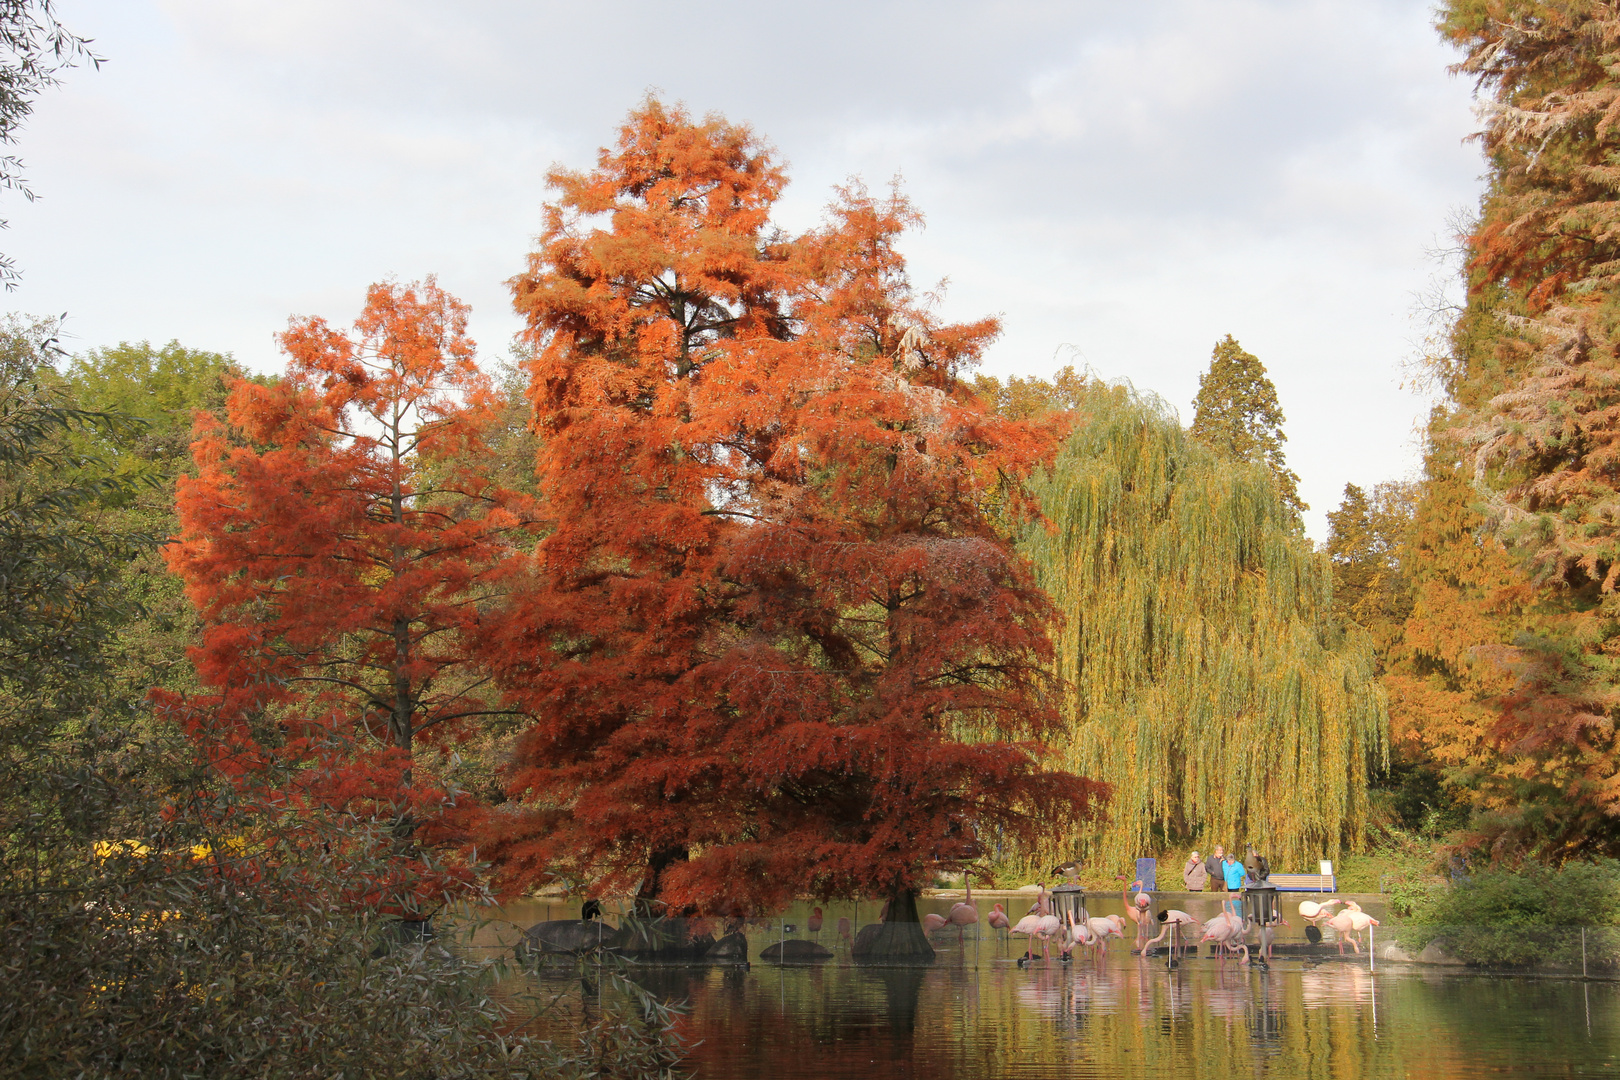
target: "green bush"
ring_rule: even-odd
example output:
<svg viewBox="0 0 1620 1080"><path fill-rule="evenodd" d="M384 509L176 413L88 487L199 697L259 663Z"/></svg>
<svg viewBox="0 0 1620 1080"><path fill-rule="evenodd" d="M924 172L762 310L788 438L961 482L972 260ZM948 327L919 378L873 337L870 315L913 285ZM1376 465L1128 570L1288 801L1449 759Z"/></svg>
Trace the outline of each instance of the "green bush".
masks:
<svg viewBox="0 0 1620 1080"><path fill-rule="evenodd" d="M1500 868L1481 871L1454 885L1438 890L1414 912L1413 926L1402 935L1403 944L1419 948L1434 940L1440 940L1448 953L1468 963L1488 966L1581 965L1582 928L1605 930L1587 936L1587 963L1606 967L1617 962L1614 943L1620 936L1607 931L1620 925L1620 863L1605 861L1594 863L1572 863L1556 869L1529 863L1514 869Z"/></svg>

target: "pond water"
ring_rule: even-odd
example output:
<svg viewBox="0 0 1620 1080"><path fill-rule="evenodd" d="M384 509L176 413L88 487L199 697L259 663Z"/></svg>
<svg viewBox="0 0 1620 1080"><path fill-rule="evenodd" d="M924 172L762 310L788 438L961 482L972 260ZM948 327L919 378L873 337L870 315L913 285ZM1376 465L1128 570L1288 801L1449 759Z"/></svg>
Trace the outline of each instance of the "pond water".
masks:
<svg viewBox="0 0 1620 1080"><path fill-rule="evenodd" d="M632 978L660 997L688 1004L682 1032L693 1045L686 1065L699 1080L952 1078L1143 1077L1572 1077L1620 1075L1620 983L1480 974L1383 961L1370 971L1365 954L1356 959L1278 957L1268 972L1202 956L1169 969L1164 958L1138 959L1116 940L1102 962L1045 960L1018 967L1023 944L982 927L959 943L954 928L935 933L936 963L922 968L856 966L836 929L839 915L857 926L875 919L878 905L831 907L819 938L835 958L813 966L776 966L759 961L760 950L783 937L806 937L807 905L749 930L752 967L630 967ZM543 1028L564 1039L596 1015L590 995L603 992L590 964L519 975L520 988L558 999ZM578 906L524 901L503 910L509 926L578 916ZM1093 915L1119 909L1118 897L1089 904ZM1201 917L1216 901L1178 903ZM949 909L949 899L921 902L923 911Z"/></svg>

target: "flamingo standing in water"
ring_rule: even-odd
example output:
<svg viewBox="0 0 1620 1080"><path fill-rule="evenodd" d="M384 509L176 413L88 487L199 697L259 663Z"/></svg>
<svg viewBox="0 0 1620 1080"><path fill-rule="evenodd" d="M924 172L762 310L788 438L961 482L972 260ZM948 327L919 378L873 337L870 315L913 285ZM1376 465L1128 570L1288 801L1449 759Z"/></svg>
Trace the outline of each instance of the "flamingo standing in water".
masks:
<svg viewBox="0 0 1620 1080"><path fill-rule="evenodd" d="M1200 938L1199 945L1208 940L1214 942L1219 949L1223 960L1228 950L1241 951L1241 963L1248 963L1247 947L1243 940L1246 927L1243 919L1231 911L1223 911L1205 924L1205 934Z"/></svg>
<svg viewBox="0 0 1620 1080"><path fill-rule="evenodd" d="M822 910L819 906L814 906L807 922L807 929L812 934L819 934L823 926L824 918Z"/></svg>
<svg viewBox="0 0 1620 1080"><path fill-rule="evenodd" d="M930 934L944 927L948 921L945 917L935 913L929 913L923 916L922 922L925 933Z"/></svg>
<svg viewBox="0 0 1620 1080"><path fill-rule="evenodd" d="M964 871L964 878L966 886L966 900L952 906L947 917L948 923L957 926L959 930L959 945L964 942L965 926L970 925L977 925L980 917L978 907L972 903L971 877Z"/></svg>
<svg viewBox="0 0 1620 1080"><path fill-rule="evenodd" d="M1359 934L1370 926L1382 925L1379 921L1363 911L1355 901L1345 902L1345 909L1326 921L1337 932L1339 952L1342 956L1345 941L1349 940L1357 954L1361 952Z"/></svg>
<svg viewBox="0 0 1620 1080"><path fill-rule="evenodd" d="M1003 939L1007 936L1006 932L1010 930L1011 923L1001 903L996 903L985 919L992 930L1003 930Z"/></svg>
<svg viewBox="0 0 1620 1080"><path fill-rule="evenodd" d="M1029 939L1024 957L1019 960L1020 965L1033 961L1033 940L1037 937L1041 937L1043 948L1043 958L1049 959L1043 919L1050 917L1043 881L1039 886L1039 893L1036 901L1025 916L1009 930L1010 934L1024 935Z"/></svg>
<svg viewBox="0 0 1620 1080"><path fill-rule="evenodd" d="M1085 924L1076 921L1072 913L1066 912L1060 940L1062 948L1062 960L1069 961L1075 948L1088 947L1095 941L1095 936Z"/></svg>
<svg viewBox="0 0 1620 1080"><path fill-rule="evenodd" d="M1107 941L1113 937L1124 941L1124 917L1117 915L1087 918L1086 925L1100 954L1106 953Z"/></svg>

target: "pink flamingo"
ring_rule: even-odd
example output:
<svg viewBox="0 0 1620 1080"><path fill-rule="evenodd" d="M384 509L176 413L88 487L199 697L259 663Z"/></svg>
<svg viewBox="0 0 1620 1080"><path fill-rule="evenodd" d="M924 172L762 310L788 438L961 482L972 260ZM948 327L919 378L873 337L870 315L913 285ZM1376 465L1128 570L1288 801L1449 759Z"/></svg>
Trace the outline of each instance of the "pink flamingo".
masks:
<svg viewBox="0 0 1620 1080"><path fill-rule="evenodd" d="M977 925L980 917L978 907L972 903L971 877L964 871L964 878L966 886L966 900L952 906L947 917L947 922L959 928L959 945L964 942L965 926L970 925Z"/></svg>
<svg viewBox="0 0 1620 1080"><path fill-rule="evenodd" d="M1178 930L1177 944L1179 948L1184 948L1189 943L1187 936L1200 924L1187 913L1178 909L1170 909L1160 912L1158 918L1161 924L1161 928L1158 934L1146 942L1140 951L1144 956L1152 947L1171 933L1173 927Z"/></svg>
<svg viewBox="0 0 1620 1080"><path fill-rule="evenodd" d="M852 937L852 923L850 917L840 917L837 924L837 933L840 940L850 941Z"/></svg>
<svg viewBox="0 0 1620 1080"><path fill-rule="evenodd" d="M996 903L986 918L987 922L991 929L1004 931L1003 937L1007 936L1005 932L1010 930L1011 923L1001 903Z"/></svg>
<svg viewBox="0 0 1620 1080"><path fill-rule="evenodd" d="M1241 951L1241 963L1248 963L1247 947L1243 940L1245 929L1244 920L1233 912L1223 911L1205 924L1205 932L1198 942L1213 941L1220 950L1223 962L1227 951Z"/></svg>
<svg viewBox="0 0 1620 1080"><path fill-rule="evenodd" d="M1307 922L1316 923L1320 920L1325 920L1328 916L1328 909L1343 902L1338 899L1333 899L1319 903L1311 901L1302 901L1298 906L1299 913Z"/></svg>
<svg viewBox="0 0 1620 1080"><path fill-rule="evenodd" d="M1036 937L1041 937L1043 948L1043 958L1050 959L1042 920L1049 917L1044 884L1040 882L1038 898L1029 911L1008 933L1012 934L1023 935L1029 939L1024 957L1019 960L1020 965L1027 964L1033 960L1033 942Z"/></svg>
<svg viewBox="0 0 1620 1080"><path fill-rule="evenodd" d="M1337 933L1339 938L1338 945L1340 955L1343 955L1343 947L1346 940L1350 941L1355 952L1360 954L1359 934L1370 926L1382 925L1379 921L1366 913L1353 900L1345 903L1346 909L1326 921Z"/></svg>
<svg viewBox="0 0 1620 1080"><path fill-rule="evenodd" d="M1106 952L1107 943L1112 937L1124 941L1124 918L1117 914L1104 917L1091 917L1087 919L1086 925L1100 954Z"/></svg>
<svg viewBox="0 0 1620 1080"><path fill-rule="evenodd" d="M1095 937L1086 925L1076 921L1071 913L1065 913L1063 931L1060 937L1060 943L1062 947L1062 958L1066 961L1070 959L1074 950L1080 947L1089 947L1094 941Z"/></svg>
<svg viewBox="0 0 1620 1080"><path fill-rule="evenodd" d="M822 909L818 906L814 906L807 922L807 928L810 933L817 934L822 930L824 919Z"/></svg>
<svg viewBox="0 0 1620 1080"><path fill-rule="evenodd" d="M929 913L924 916L922 921L925 933L931 934L947 925L947 919L943 916L933 913Z"/></svg>

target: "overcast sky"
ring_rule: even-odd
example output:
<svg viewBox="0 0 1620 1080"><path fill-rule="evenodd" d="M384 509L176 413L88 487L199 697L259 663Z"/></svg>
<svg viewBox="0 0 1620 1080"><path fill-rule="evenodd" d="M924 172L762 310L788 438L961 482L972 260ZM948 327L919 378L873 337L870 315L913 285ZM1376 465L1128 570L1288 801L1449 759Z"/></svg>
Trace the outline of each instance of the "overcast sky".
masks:
<svg viewBox="0 0 1620 1080"><path fill-rule="evenodd" d="M57 0L61 18L109 60L43 96L20 141L37 203L6 195L0 244L26 275L8 305L31 314L68 314L73 351L140 339L224 351L257 370L279 366L272 336L295 313L351 321L371 280L432 274L474 307L473 330L486 356L502 356L517 325L503 282L519 270L540 221L544 171L554 162L585 168L646 90L750 124L776 146L794 178L778 216L794 230L815 223L833 185L855 174L878 186L898 173L929 224L905 246L919 284L949 278L946 316L1002 315L1007 331L986 360L992 374L1046 374L1069 361L1162 395L1185 420L1214 342L1229 331L1268 365L1287 415L1288 450L1317 539L1344 486L1412 475L1425 401L1401 385L1423 329L1413 301L1438 274L1451 216L1476 204L1483 166L1473 145L1470 85L1445 73L1453 57L1430 28L1432 0L1156 0L1152 3L731 1L686 5L625 0Z"/></svg>

